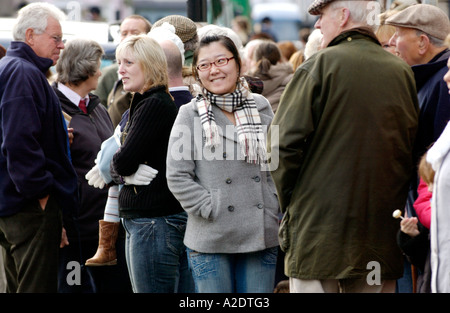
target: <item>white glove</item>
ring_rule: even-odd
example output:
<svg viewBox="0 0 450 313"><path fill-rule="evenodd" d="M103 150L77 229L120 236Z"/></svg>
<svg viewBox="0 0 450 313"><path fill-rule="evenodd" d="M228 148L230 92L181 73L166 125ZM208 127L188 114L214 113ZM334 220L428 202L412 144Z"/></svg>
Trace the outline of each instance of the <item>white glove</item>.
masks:
<svg viewBox="0 0 450 313"><path fill-rule="evenodd" d="M149 185L152 180L156 177L158 171L149 166L144 164L140 164L138 170L133 174L132 175L123 177L123 179L125 183L125 185Z"/></svg>
<svg viewBox="0 0 450 313"><path fill-rule="evenodd" d="M102 189L106 184L106 183L100 174L100 173L97 163L85 176L85 177L88 181L88 184L95 187L95 188L99 188Z"/></svg>

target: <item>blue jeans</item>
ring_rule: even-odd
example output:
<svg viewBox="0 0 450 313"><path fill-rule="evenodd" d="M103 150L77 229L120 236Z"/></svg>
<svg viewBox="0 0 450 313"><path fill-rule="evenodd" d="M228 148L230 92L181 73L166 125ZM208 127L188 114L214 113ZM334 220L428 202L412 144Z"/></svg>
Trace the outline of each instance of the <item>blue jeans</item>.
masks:
<svg viewBox="0 0 450 313"><path fill-rule="evenodd" d="M274 288L277 256L278 251L277 247L273 247L261 251L249 253L224 254L218 253L200 253L187 248L189 264L195 284L195 291L201 293L272 293Z"/></svg>
<svg viewBox="0 0 450 313"><path fill-rule="evenodd" d="M130 276L132 286L135 293L160 293L187 292L193 292L193 282L187 266L186 248L183 242L187 218L187 214L183 212L175 215L153 218L123 218L123 224L127 234L125 251L128 269Z"/></svg>

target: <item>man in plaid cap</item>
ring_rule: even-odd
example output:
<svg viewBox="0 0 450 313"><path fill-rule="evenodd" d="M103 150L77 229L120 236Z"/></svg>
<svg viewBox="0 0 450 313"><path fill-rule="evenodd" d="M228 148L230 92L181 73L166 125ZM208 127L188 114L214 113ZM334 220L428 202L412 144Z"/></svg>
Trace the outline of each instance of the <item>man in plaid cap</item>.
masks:
<svg viewBox="0 0 450 313"><path fill-rule="evenodd" d="M187 17L179 15L169 15L159 20L154 23L153 27L159 27L166 22L174 26L175 30L175 34L183 41L185 51L184 58L185 58L184 65L189 67L192 63L193 52L194 52L198 44L197 26L194 21Z"/></svg>
<svg viewBox="0 0 450 313"><path fill-rule="evenodd" d="M415 4L386 19L386 24L395 26L396 31L390 41L390 45L394 46L397 54L407 63L411 66L415 74L420 108L419 128L414 156L417 164L420 158L440 135L450 119L450 96L443 78L447 71L447 62L450 56L450 52L444 42L450 31L450 22L445 12L433 5L425 4ZM414 200L417 196L417 183L413 186Z"/></svg>
<svg viewBox="0 0 450 313"><path fill-rule="evenodd" d="M415 76L420 108L419 125L414 154L415 164L418 164L420 159L429 148L441 135L450 119L450 97L446 83L443 79L448 70L447 64L450 56L450 52L444 42L450 31L450 22L446 13L436 6L427 4L415 4L386 19L386 24L395 26L396 31L390 41L396 52L401 58L411 66ZM425 225L431 232L432 238L436 238L435 228L430 229L430 214L431 207L429 203L432 195L428 190L428 186L416 176L418 171L414 170L408 204L409 216L416 215L421 223ZM440 292L449 285L448 276L448 265L442 262L438 269L446 274L441 276L442 280L438 290ZM433 277L437 277L437 249L431 249L431 261ZM433 213L431 219L439 214ZM432 286L436 291L436 283Z"/></svg>
<svg viewBox="0 0 450 313"><path fill-rule="evenodd" d="M357 1L315 0L309 8L309 13L320 16L315 26L323 33L322 49L313 55L300 66L285 91L273 120L268 137L272 156L278 152L278 167L271 172L277 188L280 205L284 215L280 228L280 245L285 253L285 273L290 279L290 292L395 292L396 280L403 276L403 257L395 239L400 223L391 216L394 209L404 209L413 165L411 156L418 122L418 103L413 72L409 66L399 58L383 49L376 38L371 25L375 1ZM278 125L278 139L271 131Z"/></svg>

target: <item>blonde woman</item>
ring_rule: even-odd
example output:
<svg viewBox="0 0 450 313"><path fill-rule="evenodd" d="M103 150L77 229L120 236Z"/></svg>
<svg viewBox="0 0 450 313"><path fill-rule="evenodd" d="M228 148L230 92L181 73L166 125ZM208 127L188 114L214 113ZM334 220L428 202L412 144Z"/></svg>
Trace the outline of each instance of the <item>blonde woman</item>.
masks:
<svg viewBox="0 0 450 313"><path fill-rule="evenodd" d="M119 66L119 74L122 78L124 89L133 93L127 124L122 134L120 150L114 155L111 165L111 177L117 184L124 184L119 193L119 213L126 231L126 259L134 292L161 292L168 293L176 291L177 276L184 274L179 272L179 265L186 253L183 239L187 217L179 203L168 189L166 178L166 159L168 142L171 129L177 115L178 110L168 90L167 62L163 50L155 40L145 35L130 37L119 44L116 54Z"/></svg>

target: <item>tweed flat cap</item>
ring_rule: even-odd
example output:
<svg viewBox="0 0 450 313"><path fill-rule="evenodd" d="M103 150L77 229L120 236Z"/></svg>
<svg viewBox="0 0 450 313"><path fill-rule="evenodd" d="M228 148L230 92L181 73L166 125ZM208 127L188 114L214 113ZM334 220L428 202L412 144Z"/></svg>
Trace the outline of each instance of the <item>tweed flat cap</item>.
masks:
<svg viewBox="0 0 450 313"><path fill-rule="evenodd" d="M385 23L393 26L417 29L438 39L444 40L450 32L450 22L445 12L436 6L427 4L415 4L389 17Z"/></svg>
<svg viewBox="0 0 450 313"><path fill-rule="evenodd" d="M329 4L330 3L336 1L340 1L338 0L316 0L309 6L308 10L309 14L314 15L320 15L323 8ZM353 0L356 1L375 1L373 0Z"/></svg>
<svg viewBox="0 0 450 313"><path fill-rule="evenodd" d="M197 27L195 23L190 19L184 16L180 15L169 15L157 21L153 25L153 27L157 27L161 26L165 22L167 22L175 27L175 33L182 41L184 43L193 38L194 38L197 33Z"/></svg>

